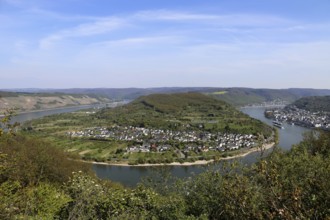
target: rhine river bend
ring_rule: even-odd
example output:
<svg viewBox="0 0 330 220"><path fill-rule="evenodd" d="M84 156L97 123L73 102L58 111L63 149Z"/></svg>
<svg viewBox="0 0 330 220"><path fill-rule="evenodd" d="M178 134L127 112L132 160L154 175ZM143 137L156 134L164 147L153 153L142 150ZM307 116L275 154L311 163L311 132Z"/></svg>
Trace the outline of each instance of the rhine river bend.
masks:
<svg viewBox="0 0 330 220"><path fill-rule="evenodd" d="M102 179L109 179L113 181L118 182L126 186L134 186L142 180L142 178L151 177L155 174L153 173L165 168L163 166L151 167L135 167L103 165L94 164L93 169L98 177ZM302 139L302 134L310 129L286 124L284 124L284 129L279 129L279 147L285 150L289 150L293 144L299 143ZM211 166L214 168L220 167L224 163L220 161L214 164L204 165L180 166L166 166L166 168L173 176L182 178L191 176L203 172ZM98 107L96 106L77 106L68 108L49 110L27 113L23 113L18 115L13 118L12 122L19 122L21 123L33 119L43 117L49 115L75 111L93 107ZM241 111L252 117L260 120L272 126L272 120L268 119L264 117L264 108L256 107L251 107L247 108L242 108ZM239 159L243 164L250 164L256 162L260 156L260 152L254 152ZM271 151L272 149L267 150Z"/></svg>

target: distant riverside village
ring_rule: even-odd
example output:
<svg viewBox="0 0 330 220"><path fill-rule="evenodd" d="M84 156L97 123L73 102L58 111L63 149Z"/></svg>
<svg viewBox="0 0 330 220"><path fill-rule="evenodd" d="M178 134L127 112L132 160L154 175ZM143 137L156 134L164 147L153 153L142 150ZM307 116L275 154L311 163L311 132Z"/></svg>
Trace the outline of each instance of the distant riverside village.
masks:
<svg viewBox="0 0 330 220"><path fill-rule="evenodd" d="M288 105L289 103L290 102L286 101L280 99L276 99L272 101L267 101L260 103L249 104L243 107L243 108L246 107L260 107L264 108L265 107L282 107Z"/></svg>
<svg viewBox="0 0 330 220"><path fill-rule="evenodd" d="M265 116L268 118L274 119L274 120L282 122L287 122L291 124L302 126L310 128L319 128L325 130L330 130L330 113L328 112L311 112L306 110L300 109L294 106L290 106L289 108L279 109L267 109L265 112Z"/></svg>
<svg viewBox="0 0 330 220"><path fill-rule="evenodd" d="M116 140L123 141L127 141L135 143L127 147L127 152L160 152L169 151L179 144L184 153L188 153L189 151L202 152L212 151L211 150L224 152L230 150L237 150L241 148L251 148L258 145L257 136L249 134L214 133L195 131L176 131L156 129L144 128L128 126L113 126L110 128L98 127L90 128L80 131L67 132L67 136L81 138L85 137L90 138ZM264 142L270 142L273 140L267 140Z"/></svg>

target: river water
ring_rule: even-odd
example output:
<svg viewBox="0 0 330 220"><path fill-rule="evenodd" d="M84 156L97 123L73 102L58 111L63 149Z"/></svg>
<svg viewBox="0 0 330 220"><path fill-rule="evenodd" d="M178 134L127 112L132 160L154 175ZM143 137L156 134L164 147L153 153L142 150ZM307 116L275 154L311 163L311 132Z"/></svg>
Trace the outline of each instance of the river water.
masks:
<svg viewBox="0 0 330 220"><path fill-rule="evenodd" d="M12 118L11 123L16 123L14 122L22 123L31 120L39 118L46 116L57 114L72 112L81 110L86 109L98 109L106 107L110 107L112 108L117 106L122 105L127 103L127 101L123 101L121 102L116 102L100 104L84 105L68 107L59 108L46 110L35 111L23 113L21 113L17 115Z"/></svg>
<svg viewBox="0 0 330 220"><path fill-rule="evenodd" d="M15 122L22 123L26 121L27 121L39 118L46 116L63 113L78 111L78 110L94 108L100 107L102 106L96 105L85 105L83 106L77 106L62 108L47 110L35 111L31 112L21 113L13 117L11 121L13 123Z"/></svg>
<svg viewBox="0 0 330 220"><path fill-rule="evenodd" d="M100 165L93 164L93 169L98 177L102 179L109 179L115 182L118 182L126 186L134 186L142 180L142 178L154 176L155 172L161 171L165 167L134 167L122 166ZM302 139L302 134L309 130L302 127L284 124L284 129L279 129L279 147L285 150L289 150L293 144L299 143ZM18 122L22 123L26 121L42 117L49 115L76 111L89 108L103 107L99 105L92 105L90 106L78 106L66 108L33 112L27 113L23 113L13 117L12 122ZM191 176L203 172L211 166L214 168L220 167L223 162L218 162L217 164L211 165L176 166L166 166L166 170L172 174L172 176L182 178ZM264 108L251 107L241 109L242 112L252 117L260 120L272 126L272 121L264 117ZM260 152L254 152L238 160L245 164L250 164L256 162L260 156ZM116 104L112 104L112 106L116 106ZM269 149L267 153L273 149Z"/></svg>
<svg viewBox="0 0 330 220"><path fill-rule="evenodd" d="M93 165L93 168L99 178L104 179L109 179L127 186L135 186L143 178L148 177L152 177L157 170L164 169L163 167L125 167L121 166L99 165ZM287 124L284 124L284 129L279 129L279 147L285 150L289 150L293 144L299 143L303 138L302 134L308 130L308 129L301 127L291 125ZM166 169L173 175L171 176L182 178L191 176L203 172L211 166L212 166L212 169L219 167L224 163L221 161L216 164L212 165L204 165L182 166L167 166ZM240 110L252 117L260 120L272 126L272 120L265 118L264 113L265 108L250 107L252 108L245 108ZM256 162L260 156L260 152L253 152L246 156L237 160L241 161L244 164L250 164ZM265 154L269 153L273 149L269 149Z"/></svg>

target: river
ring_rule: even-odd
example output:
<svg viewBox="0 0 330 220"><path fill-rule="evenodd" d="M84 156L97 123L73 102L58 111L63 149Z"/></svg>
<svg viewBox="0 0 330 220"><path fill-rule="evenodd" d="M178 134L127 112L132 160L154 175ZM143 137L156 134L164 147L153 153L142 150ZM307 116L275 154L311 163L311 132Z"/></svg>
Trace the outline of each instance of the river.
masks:
<svg viewBox="0 0 330 220"><path fill-rule="evenodd" d="M142 178L154 176L154 172L158 172L160 170L165 168L163 167L136 167L122 166L100 165L93 164L93 169L98 177L102 179L109 179L115 182L118 182L126 186L134 186L141 181ZM302 134L309 130L306 128L285 124L284 125L284 129L279 129L279 147L285 150L289 150L293 144L299 143L302 139ZM49 115L75 111L88 108L103 107L99 105L93 105L89 106L79 106L57 109L26 113L23 113L13 117L12 122L21 122L19 123ZM216 168L221 166L223 162L219 162L214 165L204 165L182 166L166 166L166 170L176 177L182 178L187 177L203 172L211 166ZM264 108L255 107L241 109L242 112L252 117L260 120L272 126L272 121L264 117ZM256 162L260 155L258 152L254 152L238 160L245 164L250 164ZM273 149L269 149L267 153ZM114 107L116 104L112 104Z"/></svg>
<svg viewBox="0 0 330 220"><path fill-rule="evenodd" d="M39 118L46 116L57 114L64 113L72 112L81 110L86 109L97 108L95 109L106 107L104 106L113 107L120 105L122 102L113 102L114 103L100 104L84 105L78 106L66 107L53 109L45 110L40 110L22 113L17 114L17 115L12 118L11 123L16 123L14 122L22 123L26 121L27 121ZM123 103L127 103L125 102L123 102Z"/></svg>
<svg viewBox="0 0 330 220"><path fill-rule="evenodd" d="M125 167L121 166L99 165L93 165L93 168L99 178L104 179L109 179L127 186L135 186L143 178L147 177L151 177L157 170L164 169L163 167ZM279 129L279 147L285 150L289 150L293 144L299 143L303 138L302 134L309 130L302 127L284 124L284 129ZM167 166L166 168L173 176L181 178L188 177L203 172L211 166L214 166L211 168L216 168L222 166L223 160L214 165L204 165L182 166ZM265 108L255 107L245 108L241 109L241 111L248 115L252 117L260 120L272 126L272 120L265 118L264 113ZM245 164L250 164L256 162L260 156L260 152L254 152L238 160ZM273 149L269 149L265 154L269 153Z"/></svg>

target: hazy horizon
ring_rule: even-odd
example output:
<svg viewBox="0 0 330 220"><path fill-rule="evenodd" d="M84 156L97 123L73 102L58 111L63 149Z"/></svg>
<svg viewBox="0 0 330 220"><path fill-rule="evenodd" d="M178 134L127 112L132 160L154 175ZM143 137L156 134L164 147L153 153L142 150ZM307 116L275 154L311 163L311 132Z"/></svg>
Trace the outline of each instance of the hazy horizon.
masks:
<svg viewBox="0 0 330 220"><path fill-rule="evenodd" d="M256 90L260 89L281 90L297 89L310 90L308 89L315 90L330 90L330 89L326 88L311 88L304 87L306 88L300 87L280 88L271 88L259 87L261 88L253 87L220 87L200 86L191 87L187 86L171 86L151 87L137 87L131 86L133 87L74 87L60 88L44 87L24 88L23 87L19 88L0 88L0 91L18 91L23 90L21 91L34 90L67 90L94 89L163 89L161 88L168 89L174 88L181 89L190 89L188 88L195 89L204 89L202 88L209 89L236 89L234 88L241 89L256 89Z"/></svg>
<svg viewBox="0 0 330 220"><path fill-rule="evenodd" d="M330 89L330 52L330 2L326 0L314 1L309 0L301 1L270 0L266 1L254 0L214 1L210 0L202 1L195 0L178 2L174 0L161 1L145 0L135 1L93 0L60 0L56 1L44 0L1 0L0 5L0 42L2 46L0 53L0 89L38 88L42 89L99 88L148 88L171 87L219 87L226 88L235 87L279 89L296 88Z"/></svg>

